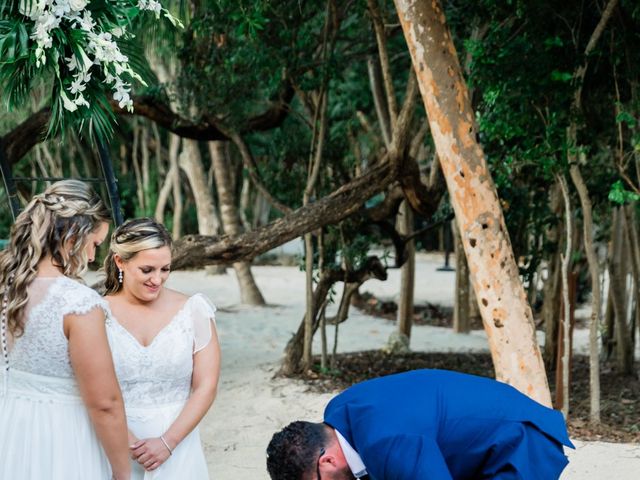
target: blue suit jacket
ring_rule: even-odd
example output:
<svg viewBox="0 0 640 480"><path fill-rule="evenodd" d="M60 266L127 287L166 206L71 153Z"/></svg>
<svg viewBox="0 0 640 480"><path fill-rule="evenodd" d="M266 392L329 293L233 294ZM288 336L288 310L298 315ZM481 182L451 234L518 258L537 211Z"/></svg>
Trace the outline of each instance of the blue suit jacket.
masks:
<svg viewBox="0 0 640 480"><path fill-rule="evenodd" d="M508 477L515 478L551 480L552 472L561 471L567 463L561 445L572 446L561 413L543 406L527 397L508 385L486 378L439 370L419 370L383 377L357 384L335 397L325 409L324 422L338 430L361 456L371 478L377 480L436 480L492 478L497 470L511 464L520 476Z"/></svg>

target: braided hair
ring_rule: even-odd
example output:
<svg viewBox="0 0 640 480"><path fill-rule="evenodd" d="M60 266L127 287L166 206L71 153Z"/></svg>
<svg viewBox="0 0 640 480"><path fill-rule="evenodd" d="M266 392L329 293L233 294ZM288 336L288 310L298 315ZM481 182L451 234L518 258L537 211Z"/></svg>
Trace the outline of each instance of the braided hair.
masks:
<svg viewBox="0 0 640 480"><path fill-rule="evenodd" d="M63 180L52 184L42 193L34 196L17 218L11 229L8 247L0 253L0 298L8 298L6 315L8 331L17 338L24 332L24 323L23 314L28 300L27 289L37 275L37 266L42 259L49 256L64 275L73 278L78 278L86 271L88 262L84 247L88 235L98 228L100 224L110 220L110 212L103 202L90 186L78 180Z"/></svg>
<svg viewBox="0 0 640 480"><path fill-rule="evenodd" d="M134 257L140 251L164 247L165 246L171 248L172 242L171 236L165 227L161 224L150 218L139 218L126 221L112 233L109 252L104 261L105 281L105 295L116 294L123 287L118 278L119 270L115 261L114 255L118 255L123 261L127 261Z"/></svg>

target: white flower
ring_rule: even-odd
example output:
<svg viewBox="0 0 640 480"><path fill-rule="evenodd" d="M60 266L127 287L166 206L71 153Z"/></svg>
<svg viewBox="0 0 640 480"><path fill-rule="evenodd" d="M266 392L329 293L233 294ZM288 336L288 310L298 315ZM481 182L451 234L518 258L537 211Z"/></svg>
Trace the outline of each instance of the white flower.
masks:
<svg viewBox="0 0 640 480"><path fill-rule="evenodd" d="M86 0L68 0L71 9L77 12L84 10L88 3L88 1Z"/></svg>
<svg viewBox="0 0 640 480"><path fill-rule="evenodd" d="M130 90L121 85L116 85L114 89L115 91L113 95L113 99L118 102L119 107L123 109L127 109L129 112L133 111L133 103L128 92Z"/></svg>
<svg viewBox="0 0 640 480"><path fill-rule="evenodd" d="M75 55L73 55L70 57L65 58L66 64L67 62L67 67L69 71L74 71L79 66L78 63L77 59Z"/></svg>
<svg viewBox="0 0 640 480"><path fill-rule="evenodd" d="M74 97L73 103L77 106L84 106L89 107L89 104L82 94L79 94L75 99Z"/></svg>
<svg viewBox="0 0 640 480"><path fill-rule="evenodd" d="M71 8L69 4L68 0L57 0L53 6L52 9L53 14L57 17L63 17L63 16L71 11Z"/></svg>
<svg viewBox="0 0 640 480"><path fill-rule="evenodd" d="M63 102L63 107L70 112L73 112L77 110L77 105L69 99L65 92L61 88L60 95L60 96Z"/></svg>
<svg viewBox="0 0 640 480"><path fill-rule="evenodd" d="M24 15L32 19L34 19L41 15L44 11L47 5L47 0L20 0L18 8L19 12Z"/></svg>
<svg viewBox="0 0 640 480"><path fill-rule="evenodd" d="M92 13L88 10L84 12L82 17L79 23L81 29L88 32L92 31L95 26L95 23L92 18L91 14Z"/></svg>
<svg viewBox="0 0 640 480"><path fill-rule="evenodd" d="M83 78L80 78L76 77L76 78L72 83L69 89L69 92L74 95L85 90L87 85L83 82Z"/></svg>

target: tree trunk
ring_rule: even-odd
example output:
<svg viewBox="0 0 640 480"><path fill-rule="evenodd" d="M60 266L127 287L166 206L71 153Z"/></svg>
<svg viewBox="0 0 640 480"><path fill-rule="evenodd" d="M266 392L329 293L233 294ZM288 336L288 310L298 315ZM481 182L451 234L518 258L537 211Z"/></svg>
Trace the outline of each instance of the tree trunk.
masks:
<svg viewBox="0 0 640 480"><path fill-rule="evenodd" d="M548 269L548 276L543 286L544 298L542 310L542 316L544 324L545 336L544 354L548 369L555 369L556 365L558 346L557 341L559 337L559 325L561 301L561 253L558 243L558 247L549 260Z"/></svg>
<svg viewBox="0 0 640 480"><path fill-rule="evenodd" d="M228 152L224 142L209 142L209 149L214 169L214 174L218 196L223 227L225 234L235 236L241 233L241 222L236 205L234 192L230 189L231 177ZM264 305L265 301L252 275L249 262L235 262L233 266L236 273L240 289L242 303L253 305ZM206 184L206 176L202 170L202 181Z"/></svg>
<svg viewBox="0 0 640 480"><path fill-rule="evenodd" d="M565 222L566 228L565 241L566 243L565 252L561 257L561 268L563 311L562 320L560 331L561 337L559 343L562 347L561 353L558 363L559 370L556 376L556 383L558 387L556 391L557 397L561 402L556 402L556 408L560 408L565 419L567 419L569 410L569 384L571 349L571 329L572 305L570 287L569 287L571 263L573 233L572 210L570 200L570 195L565 177L558 174L557 179L561 189L564 201L565 211Z"/></svg>
<svg viewBox="0 0 640 480"><path fill-rule="evenodd" d="M635 301L634 315L633 319L632 328L630 328L630 334L632 341L632 351L635 351L635 326L640 325L640 310L639 306L640 298L640 244L636 227L635 208L637 204L633 203L624 207L625 213L629 247L632 261L633 281Z"/></svg>
<svg viewBox="0 0 640 480"><path fill-rule="evenodd" d="M196 206L196 211L199 235L215 235L219 233L221 229L221 222L215 206L212 190L209 185L205 173L204 165L198 142L193 140L182 139L183 149L180 155L180 166L186 174L190 184ZM205 271L209 274L224 274L226 270L224 266L207 266Z"/></svg>
<svg viewBox="0 0 640 480"><path fill-rule="evenodd" d="M456 265L455 270L456 280L455 284L453 322L453 331L456 333L469 333L471 329L470 318L470 293L469 272L459 231L454 222L453 226L454 246Z"/></svg>
<svg viewBox="0 0 640 480"><path fill-rule="evenodd" d="M583 212L583 222L585 249L591 277L592 295L592 311L590 329L590 384L591 394L590 417L591 422L595 424L600 423L600 393L599 362L597 338L600 317L599 268L593 244L592 230L593 226L591 202L577 162L577 124L572 119L568 131L568 137L570 173L572 180L578 191ZM600 19L590 37L584 52L584 63L578 66L574 72L573 77L576 87L570 113L572 118L582 109L581 99L582 87L590 56L610 19L619 0L609 0L603 11Z"/></svg>
<svg viewBox="0 0 640 480"><path fill-rule="evenodd" d="M410 339L413 318L414 308L415 268L415 243L413 239L405 244L404 252L406 259L401 269L401 281L397 323L398 327L398 332ZM398 220L398 233L405 235L410 235L413 231L413 213L406 199L401 205Z"/></svg>
<svg viewBox="0 0 640 480"><path fill-rule="evenodd" d="M455 48L439 1L394 0L409 48L428 117L432 134L447 184L466 254L473 285L480 303L480 307L498 380L508 383L544 405L551 406L551 399L545 369L537 342L531 309L527 301L505 224L501 206L481 147L478 143L474 114Z"/></svg>
<svg viewBox="0 0 640 480"><path fill-rule="evenodd" d="M627 274L626 265L627 259L622 259L624 248L624 215L619 206L615 211L615 220L613 226L612 250L609 268L614 315L615 315L615 340L616 362L620 373L627 374L633 374L633 352L631 346L630 334L627 322L627 295L626 280Z"/></svg>
<svg viewBox="0 0 640 480"><path fill-rule="evenodd" d="M172 134L169 134L169 168L163 173L164 179L159 191L154 214L154 218L160 223L165 224L165 212L169 197L169 196L173 191L173 176L180 173L177 160L178 151L180 143L180 138ZM171 160L173 156L175 160Z"/></svg>

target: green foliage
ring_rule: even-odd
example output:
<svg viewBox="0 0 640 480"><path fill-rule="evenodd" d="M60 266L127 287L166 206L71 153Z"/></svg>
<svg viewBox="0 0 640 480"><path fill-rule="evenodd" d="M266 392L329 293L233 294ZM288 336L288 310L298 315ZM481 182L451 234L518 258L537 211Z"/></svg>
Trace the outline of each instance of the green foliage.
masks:
<svg viewBox="0 0 640 480"><path fill-rule="evenodd" d="M130 91L132 82L137 80L144 83L136 68L148 76L149 69L144 56L134 49L126 31L139 14L144 3L136 0L95 0L85 3L55 4L51 1L3 1L0 5L0 80L5 108L15 110L25 106L33 89L43 85L50 93L48 100L52 113L48 134L53 135L70 125L104 140L111 136L115 117L108 100L112 95L121 108L131 108ZM131 56L124 56L122 51L127 51ZM165 16L172 18L166 11Z"/></svg>
<svg viewBox="0 0 640 480"><path fill-rule="evenodd" d="M618 205L622 205L640 200L640 196L638 193L627 190L623 185L622 181L618 180L611 187L608 197L610 201Z"/></svg>

